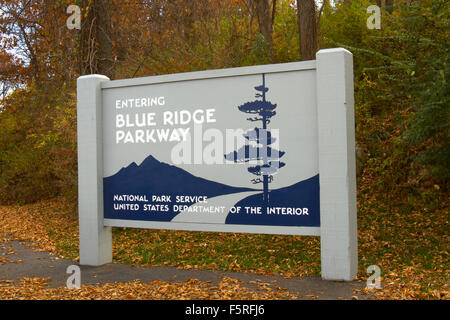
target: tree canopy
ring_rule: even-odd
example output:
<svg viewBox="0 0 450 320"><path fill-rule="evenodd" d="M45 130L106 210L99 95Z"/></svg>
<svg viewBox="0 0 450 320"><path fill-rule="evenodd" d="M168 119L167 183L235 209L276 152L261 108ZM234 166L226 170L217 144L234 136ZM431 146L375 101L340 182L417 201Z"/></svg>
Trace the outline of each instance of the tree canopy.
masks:
<svg viewBox="0 0 450 320"><path fill-rule="evenodd" d="M59 194L76 198L76 78L83 74L102 73L116 79L190 71L296 61L311 58L311 52L318 49L338 46L347 48L354 54L355 72L356 128L360 167L378 167L375 186L383 190L400 186L405 195L425 186L447 190L449 177L449 115L448 110L449 38L449 2L445 0L405 1L377 1L381 6L381 29L367 29L369 0L355 1L323 1L317 2L286 0L154 0L150 1L110 0L45 1L41 0L0 0L0 111L0 203L29 202ZM257 117L273 117L277 105L257 100L243 104L239 108ZM66 28L67 8L71 3L81 7L81 30ZM261 94L265 93L262 87L255 89ZM304 38L310 33L316 36Z"/></svg>

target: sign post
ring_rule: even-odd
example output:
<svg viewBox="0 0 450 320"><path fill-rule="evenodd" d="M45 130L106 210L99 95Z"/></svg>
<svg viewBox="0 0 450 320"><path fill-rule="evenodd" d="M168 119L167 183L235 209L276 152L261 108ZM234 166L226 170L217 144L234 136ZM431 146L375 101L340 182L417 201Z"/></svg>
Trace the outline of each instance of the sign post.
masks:
<svg viewBox="0 0 450 320"><path fill-rule="evenodd" d="M316 55L317 67L317 107L319 127L318 135L320 190L321 224L321 271L323 279L336 280L352 280L356 276L358 267L357 248L356 174L355 155L355 130L353 84L353 61L351 52L341 48L320 50Z"/></svg>
<svg viewBox="0 0 450 320"><path fill-rule="evenodd" d="M101 83L110 79L105 76L99 75L80 76L77 81L77 122L78 144L78 197L80 265L98 266L112 261L112 240L111 227L105 227L103 221L103 166L102 133L102 112Z"/></svg>
<svg viewBox="0 0 450 320"><path fill-rule="evenodd" d="M357 272L357 249L354 115L352 54L343 48L318 51L316 60L290 63L196 72L112 81L101 75L82 76L77 81L80 259L82 265L101 265L112 261L111 227L128 227L183 230L321 236L322 278L329 280L353 280Z"/></svg>

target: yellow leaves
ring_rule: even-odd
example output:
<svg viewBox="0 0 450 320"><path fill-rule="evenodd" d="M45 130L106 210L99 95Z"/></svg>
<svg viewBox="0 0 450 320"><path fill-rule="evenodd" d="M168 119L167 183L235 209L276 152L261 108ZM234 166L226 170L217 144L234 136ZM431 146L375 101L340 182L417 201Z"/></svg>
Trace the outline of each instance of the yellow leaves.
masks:
<svg viewBox="0 0 450 320"><path fill-rule="evenodd" d="M232 263L229 265L229 269L233 271L239 271L241 270L241 266L240 265L237 261L237 259L234 259Z"/></svg>
<svg viewBox="0 0 450 320"><path fill-rule="evenodd" d="M70 219L70 217L66 214L62 198L57 198L52 200L25 206L0 206L0 234L8 235L12 235L15 240L33 242L29 245L37 251L63 252L57 249L57 245L49 235L49 231L57 232L60 237L67 236L74 245L78 243L76 228L76 222Z"/></svg>
<svg viewBox="0 0 450 320"><path fill-rule="evenodd" d="M24 278L20 280L20 282L19 286L24 287L34 287L43 288L47 286L47 282L51 279L49 277L47 278L40 278L34 277L36 278Z"/></svg>
<svg viewBox="0 0 450 320"><path fill-rule="evenodd" d="M241 271L262 275L276 274L288 278L314 275L313 270L320 270L320 238L249 235L227 233L209 233L157 230L138 230L118 228L114 232L113 243L114 257L116 261L129 264L171 266L186 270L197 269ZM371 264L379 265L382 272L381 289L361 290L361 294L369 294L378 299L448 299L448 246L435 247L430 244L447 243L449 239L443 231L448 224L445 210L413 211L407 215L403 214L396 208L388 208L379 203L371 196L359 203L359 242L360 272L357 280L365 282L368 276L364 269ZM12 283L0 282L0 299L9 299L8 292L15 298L33 299L40 297L44 299L239 299L267 298L288 299L295 297L283 288L256 281L251 286L252 290L247 288L248 284L231 278L224 278L218 285L193 279L180 283L158 281L150 283L133 282L98 286L83 286L78 293L61 288L55 290L44 287L42 281L28 280L27 284L34 288L33 294L20 286L13 288ZM0 206L0 242L7 248L12 235L15 240L33 242L32 247L38 251L45 250L73 260L78 260L78 236L77 221L70 216L63 197L24 206ZM13 263L14 250L6 249L0 257L0 264ZM428 261L422 257L433 251ZM423 250L422 255L414 254L417 249ZM297 259L297 255L307 257L307 259ZM410 258L405 259L405 252L409 252Z"/></svg>
<svg viewBox="0 0 450 320"><path fill-rule="evenodd" d="M128 299L297 299L301 295L295 295L280 287L273 287L266 283L257 283L256 288L251 289L241 281L233 278L225 277L217 284L192 278L183 282L166 282L159 280L148 283L137 281L122 283L111 283L100 286L82 286L80 290L71 290L64 287L56 288L48 288L47 284L50 279L32 278L24 278L16 285L11 281L0 281L0 299L13 299L20 300L43 299L111 299L115 300ZM21 241L35 241L33 247L38 246L53 252L62 253L48 234L49 230L70 237L76 246L76 224L65 214L61 198L21 207L20 206L0 207L0 233L9 234ZM149 234L156 234L160 237L168 237L170 232L149 232ZM239 270L241 266L234 257L231 267ZM199 268L203 266L187 264L181 267L187 269ZM135 240L137 245L139 238L134 239L134 232L128 239L132 244ZM12 262L0 256L0 264ZM6 243L12 239L9 237L1 237L2 242ZM209 268L218 268L217 264L213 262L208 265ZM202 244L207 242L200 242L199 247L205 248ZM125 247L127 238L123 237ZM13 255L13 250L7 250ZM230 260L234 255L229 255ZM59 259L56 255L53 259Z"/></svg>
<svg viewBox="0 0 450 320"><path fill-rule="evenodd" d="M301 296L292 294L284 290L275 289L265 286L259 286L255 289L251 289L243 285L243 281L228 277L224 277L217 286L209 281L201 281L197 279L189 279L183 282L170 283L158 280L148 283L144 283L140 281L134 281L123 283L112 283L101 286L83 286L78 290L71 290L64 287L58 288L46 288L49 278L45 279L37 278L23 278L16 287L12 282L0 282L0 299L39 299L52 300L81 299L79 300L94 299L116 300L121 299L145 300L156 299L175 299L179 300L192 299L206 299L210 300L219 299L296 299Z"/></svg>
<svg viewBox="0 0 450 320"><path fill-rule="evenodd" d="M450 298L450 291L448 290L433 290L431 294L436 299L449 300Z"/></svg>

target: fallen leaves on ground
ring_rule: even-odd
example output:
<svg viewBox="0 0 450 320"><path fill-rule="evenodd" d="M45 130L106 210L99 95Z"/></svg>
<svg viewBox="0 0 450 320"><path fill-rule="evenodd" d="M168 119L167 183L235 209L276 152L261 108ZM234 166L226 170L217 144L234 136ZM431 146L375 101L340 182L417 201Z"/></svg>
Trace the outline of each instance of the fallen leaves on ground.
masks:
<svg viewBox="0 0 450 320"><path fill-rule="evenodd" d="M251 289L243 285L243 281L228 277L224 277L218 285L214 285L210 282L206 282L195 279L190 279L184 282L169 283L159 280L154 281L149 283L145 283L137 280L123 283L109 283L102 286L87 286L83 285L80 289L69 289L65 287L53 288L47 288L48 278L23 278L17 286L9 282L0 282L0 299L5 300L143 300L189 300L194 299L217 300L235 300L242 299L247 300L286 299L299 299L301 295L292 294L284 290L273 289L264 285L258 285L255 289Z"/></svg>
<svg viewBox="0 0 450 320"><path fill-rule="evenodd" d="M361 182L358 201L359 281L366 281L370 274L366 273L366 268L370 265L378 265L382 273L381 289L356 291L355 294L374 294L377 299L449 299L448 209L445 205L433 210L419 207L406 211L398 204L379 201L370 191L370 184L364 180L371 178L367 173ZM136 265L171 266L186 269L203 269L248 272L267 275L277 274L286 277L320 276L320 238L316 237L173 231L165 230L143 230L123 228L113 228L113 255L116 262ZM0 206L0 241L6 243L12 239L6 236L11 234L15 240L32 241L36 250L45 250L65 258L74 260L78 260L78 227L76 219L72 218L61 197L24 206ZM0 263L10 262L4 255ZM85 288L94 292L101 289ZM221 299L226 296L216 293ZM218 299L215 294L210 297ZM14 290L11 286L7 290Z"/></svg>
<svg viewBox="0 0 450 320"><path fill-rule="evenodd" d="M13 206L0 206L0 242L6 243L12 240L9 236L11 236L18 241L26 241L29 246L33 247L38 251L45 251L62 255L64 250L58 244L58 240L66 238L77 252L78 248L78 228L76 219L71 219L61 198L56 198L51 200L39 202L31 205L21 206L17 205Z"/></svg>
<svg viewBox="0 0 450 320"><path fill-rule="evenodd" d="M407 203L398 196L398 190L392 190L392 194L382 194L374 191L374 183L380 176L371 167L367 167L359 183L358 198L358 251L360 271L358 279L366 281L372 273L366 273L366 268L372 265L377 265L381 271L381 288L357 290L357 294L373 293L377 299L450 299L450 272L449 247L450 241L449 232L449 203L441 200L446 196L436 194L435 202L431 204L423 198L410 195Z"/></svg>

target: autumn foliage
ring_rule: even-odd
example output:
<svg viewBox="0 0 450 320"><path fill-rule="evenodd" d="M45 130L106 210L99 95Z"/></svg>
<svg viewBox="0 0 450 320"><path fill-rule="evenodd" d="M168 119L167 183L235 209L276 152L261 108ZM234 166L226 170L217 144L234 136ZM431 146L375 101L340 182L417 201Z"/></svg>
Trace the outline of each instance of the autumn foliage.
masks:
<svg viewBox="0 0 450 320"><path fill-rule="evenodd" d="M76 106L76 78L82 74L101 73L117 79L210 69L296 61L309 57L302 49L299 27L306 28L314 21L314 41L318 48L345 47L354 53L355 105L358 170L358 223L360 230L360 257L363 267L381 260L388 280L391 274L393 284L409 276L431 282L429 272L438 272L441 278L448 279L448 231L447 213L450 159L448 81L449 69L449 2L445 0L347 1L322 1L308 21L300 22L296 0L161 0L145 1L123 0L0 0L0 204L25 204L62 195L71 209L64 209L68 217L75 217L77 193ZM380 29L368 29L366 8L373 3L383 3ZM81 29L67 29L67 6L75 3L81 7ZM436 297L440 282L428 290L422 282L416 292L409 286L403 292L405 297ZM391 261L398 252L402 251L400 267ZM314 260L307 274L317 273L317 264ZM134 258L138 261L153 261L141 255ZM124 259L134 259L123 252ZM311 247L317 249L315 241Z"/></svg>

